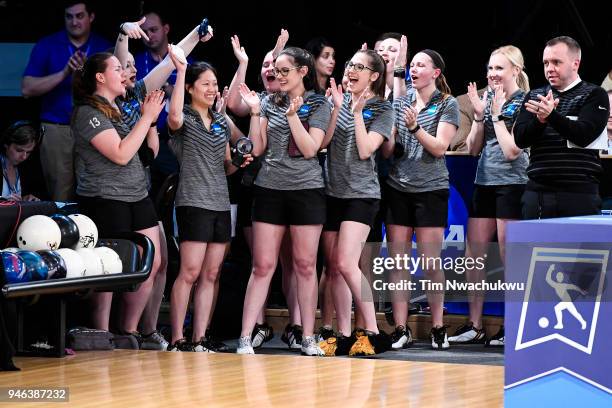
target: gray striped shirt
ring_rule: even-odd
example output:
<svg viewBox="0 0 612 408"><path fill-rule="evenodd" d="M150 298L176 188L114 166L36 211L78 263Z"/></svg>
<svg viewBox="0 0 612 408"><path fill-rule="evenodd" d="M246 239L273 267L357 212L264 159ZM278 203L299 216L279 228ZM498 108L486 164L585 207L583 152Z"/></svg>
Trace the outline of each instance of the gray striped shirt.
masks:
<svg viewBox="0 0 612 408"><path fill-rule="evenodd" d="M230 139L231 131L224 116L211 110L213 117L209 131L205 126L199 113L189 106L185 105L183 111L184 116L182 128L170 132L174 140L173 145L179 159L180 167L179 182L175 202L175 206L191 206L214 211L230 211L230 205L228 188L224 164L227 144Z"/></svg>
<svg viewBox="0 0 612 408"><path fill-rule="evenodd" d="M146 179L143 167L137 154L124 166L116 164L104 156L91 144L91 140L104 130L115 129L122 140L130 133L131 128L121 120L115 121L108 118L99 110L89 105L76 106L72 120L71 129L75 142L75 160L77 187L77 194L86 197L97 197L127 202L135 202L147 198Z"/></svg>
<svg viewBox="0 0 612 408"><path fill-rule="evenodd" d="M504 156L496 136L491 115L491 105L493 96L493 92L489 91L486 106L484 118L484 146L480 156L476 176L475 183L481 185L500 185L523 184L527 183L527 177L526 170L529 163L528 153L524 151L514 160L508 161ZM503 119L507 130L511 132L515 121L518 116L525 94L523 90L517 90L504 104L501 110Z"/></svg>
<svg viewBox="0 0 612 408"><path fill-rule="evenodd" d="M123 122L131 128L134 127L141 116L141 106L146 96L146 88L144 80L140 80L135 83L134 89L127 89L125 97L118 97L115 101L121 112Z"/></svg>
<svg viewBox="0 0 612 408"><path fill-rule="evenodd" d="M278 106L272 102L273 94L264 98L261 105L261 116L268 119L267 132L267 145L261 168L255 181L255 185L266 188L280 190L294 190L324 188L324 183L320 165L316 156L309 159L302 157L290 157L288 153L288 147L291 131L285 113L288 107L288 102ZM326 131L331 117L331 106L324 96L308 91L304 96L304 104L301 109L300 118L303 114L309 128L317 128Z"/></svg>
<svg viewBox="0 0 612 408"><path fill-rule="evenodd" d="M339 198L380 198L380 188L376 166L375 153L365 160L360 160L356 142L354 116L350 109L351 97L347 92L344 96L343 103L338 115L335 131L328 148L328 153L325 167L327 184L326 189L326 194ZM394 113L390 102L376 98L372 98L365 105L362 112L367 131L380 133L386 140L390 138L394 121Z"/></svg>
<svg viewBox="0 0 612 408"><path fill-rule="evenodd" d="M416 102L416 89L410 88L405 96L401 97L394 101L393 105L396 115L395 123L397 131L396 141L404 147L404 153L400 158L395 160L388 179L388 184L395 189L406 192L423 192L439 190L448 188L448 172L444 157L436 158L426 150L413 134L409 132L404 119L404 109ZM456 99L450 95L444 98L442 93L436 89L424 108L418 113L417 121L421 128L432 136L436 135L439 122L447 122L459 127L459 109Z"/></svg>

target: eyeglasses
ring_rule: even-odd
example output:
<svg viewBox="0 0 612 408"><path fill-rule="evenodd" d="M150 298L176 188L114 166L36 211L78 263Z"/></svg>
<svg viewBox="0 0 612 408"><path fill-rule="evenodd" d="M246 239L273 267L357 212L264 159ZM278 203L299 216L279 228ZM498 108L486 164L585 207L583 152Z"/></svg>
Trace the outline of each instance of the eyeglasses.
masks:
<svg viewBox="0 0 612 408"><path fill-rule="evenodd" d="M345 70L353 69L354 71L359 72L364 71L362 70L367 69L373 72L375 72L375 70L363 64L359 63L353 63L352 61L348 61L345 65Z"/></svg>
<svg viewBox="0 0 612 408"><path fill-rule="evenodd" d="M278 77L278 76L287 77L290 71L298 69L302 67L303 66L294 66L296 67L286 68L279 68L281 69L274 68L273 70L273 74Z"/></svg>

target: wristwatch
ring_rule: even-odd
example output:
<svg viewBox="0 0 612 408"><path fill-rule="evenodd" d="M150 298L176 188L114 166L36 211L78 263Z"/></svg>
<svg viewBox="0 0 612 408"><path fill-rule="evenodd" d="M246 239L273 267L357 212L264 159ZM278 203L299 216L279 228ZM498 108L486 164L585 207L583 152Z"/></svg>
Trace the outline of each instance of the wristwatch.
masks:
<svg viewBox="0 0 612 408"><path fill-rule="evenodd" d="M503 121L503 117L500 115L495 115L491 116L491 118L492 122L496 122Z"/></svg>

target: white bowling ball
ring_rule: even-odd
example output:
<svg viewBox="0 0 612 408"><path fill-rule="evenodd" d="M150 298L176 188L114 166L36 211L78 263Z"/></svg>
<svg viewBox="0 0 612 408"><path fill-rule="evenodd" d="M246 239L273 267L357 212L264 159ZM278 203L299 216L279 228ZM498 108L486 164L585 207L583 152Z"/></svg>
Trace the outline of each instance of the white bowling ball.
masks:
<svg viewBox="0 0 612 408"><path fill-rule="evenodd" d="M17 243L20 249L29 251L48 250L54 250L59 248L61 241L61 232L57 224L50 217L42 215L34 215L25 219L20 225L17 231Z"/></svg>
<svg viewBox="0 0 612 408"><path fill-rule="evenodd" d="M74 250L67 248L61 248L56 251L61 257L64 261L66 265L66 278L80 278L85 276L85 272L86 268L83 258Z"/></svg>
<svg viewBox="0 0 612 408"><path fill-rule="evenodd" d="M79 232L79 240L75 246L73 246L73 249L84 248L89 248L93 249L96 245L98 240L98 230L94 222L90 218L85 215L81 214L72 214L68 216L77 224Z"/></svg>
<svg viewBox="0 0 612 408"><path fill-rule="evenodd" d="M123 269L123 265L121 260L117 252L110 248L102 246L94 249L94 252L101 258L104 270L104 274L113 274L122 273Z"/></svg>
<svg viewBox="0 0 612 408"><path fill-rule="evenodd" d="M104 274L104 267L101 259L99 255L93 249L87 248L80 248L75 251L82 257L85 265L85 276L96 276Z"/></svg>

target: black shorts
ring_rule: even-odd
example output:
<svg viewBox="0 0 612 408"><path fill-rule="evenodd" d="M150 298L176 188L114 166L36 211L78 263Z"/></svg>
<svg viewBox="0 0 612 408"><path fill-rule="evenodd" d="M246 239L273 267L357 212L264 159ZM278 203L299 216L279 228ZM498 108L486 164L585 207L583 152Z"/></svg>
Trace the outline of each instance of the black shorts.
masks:
<svg viewBox="0 0 612 408"><path fill-rule="evenodd" d="M522 219L538 219L579 216L596 215L601 213L601 205L602 201L598 193L553 192L526 190L522 197Z"/></svg>
<svg viewBox="0 0 612 408"><path fill-rule="evenodd" d="M425 192L412 193L402 192L390 186L387 186L387 204L388 208L385 223L388 225L398 225L412 227L447 227L448 209L449 189L444 189Z"/></svg>
<svg viewBox="0 0 612 408"><path fill-rule="evenodd" d="M253 187L241 185L239 193L237 215L237 226L244 228L245 227L252 227L252 216L253 194Z"/></svg>
<svg viewBox="0 0 612 408"><path fill-rule="evenodd" d="M176 215L179 238L179 242L190 241L224 243L231 241L231 211L216 211L190 206L178 206L176 209Z"/></svg>
<svg viewBox="0 0 612 408"><path fill-rule="evenodd" d="M278 225L315 225L324 224L326 219L326 202L324 188L313 189L293 190L277 190L254 186L253 189L253 201L252 220L255 221Z"/></svg>
<svg viewBox="0 0 612 408"><path fill-rule="evenodd" d="M521 198L526 187L523 183L518 185L496 185L492 186L484 185L475 185L470 210L470 218L476 218L518 219L521 219Z"/></svg>
<svg viewBox="0 0 612 408"><path fill-rule="evenodd" d="M112 238L114 234L125 232L138 231L157 226L158 224L158 218L152 200L148 197L142 200L135 202L127 202L96 197L81 197L77 198L81 211L92 219L98 228L99 237L106 238Z"/></svg>
<svg viewBox="0 0 612 408"><path fill-rule="evenodd" d="M325 231L339 231L342 221L355 221L372 227L379 208L380 199L370 198L361 198L345 199L327 196L327 220L323 229Z"/></svg>

